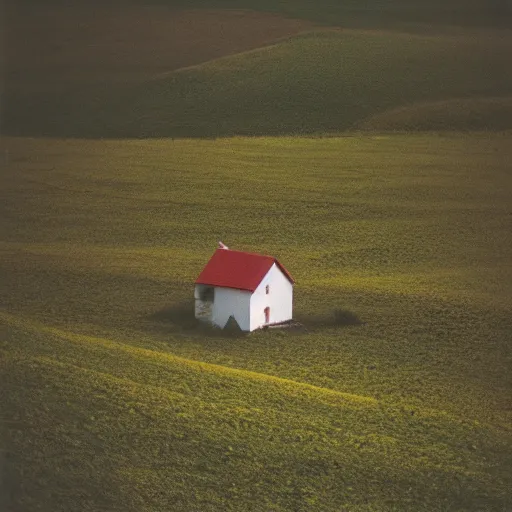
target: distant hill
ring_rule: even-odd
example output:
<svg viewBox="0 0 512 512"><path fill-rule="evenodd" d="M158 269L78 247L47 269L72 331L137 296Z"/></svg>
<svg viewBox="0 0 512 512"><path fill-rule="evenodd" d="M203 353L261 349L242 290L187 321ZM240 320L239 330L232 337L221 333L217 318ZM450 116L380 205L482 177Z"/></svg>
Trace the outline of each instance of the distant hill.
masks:
<svg viewBox="0 0 512 512"><path fill-rule="evenodd" d="M475 26L508 25L512 19L512 6L510 0L367 0L363 1L359 0L264 0L260 2L253 0L192 0L196 5L235 8L243 6L247 8L275 11L291 16L295 16L326 23L347 26L358 26L367 25L379 26L404 22L409 23L427 23L437 25L470 25ZM159 0L166 3L181 5L191 3L181 0Z"/></svg>
<svg viewBox="0 0 512 512"><path fill-rule="evenodd" d="M512 69L507 63L512 52L512 39L485 34L478 37L461 35L414 35L403 33L328 30L317 31L262 49L183 70L135 88L102 112L101 124L114 134L122 136L207 136L240 134L249 135L335 132L351 129L367 118L387 110L418 102L504 95L512 91ZM512 118L499 123L499 128L512 128ZM493 129L493 118L489 117L484 128ZM453 124L448 123L444 128L459 127L454 118Z"/></svg>
<svg viewBox="0 0 512 512"><path fill-rule="evenodd" d="M56 97L48 92L38 114L17 102L18 107L8 118L9 131L19 134L100 137L205 137L234 135L297 134L329 133L374 126L375 121L367 121L388 111L429 102L445 102L450 113L442 124L417 118L412 128L431 129L512 129L512 117L505 114L511 108L505 99L512 92L512 68L508 64L512 49L512 34L487 32L436 34L415 34L381 31L317 30L267 47L172 72L134 84L110 84L101 88L97 85L64 92ZM479 109L487 112L476 125L468 119L463 108L455 108L461 102L479 101ZM409 129L412 120L402 123L395 114L392 129ZM381 123L374 128L381 129L386 126ZM494 98L490 104L485 98Z"/></svg>
<svg viewBox="0 0 512 512"><path fill-rule="evenodd" d="M401 131L458 130L462 131L475 130L506 130L512 128L512 96L505 97L473 98L465 98L413 104L385 111L369 118L356 125L358 129L372 131L384 131L397 130Z"/></svg>
<svg viewBox="0 0 512 512"><path fill-rule="evenodd" d="M273 5L274 14L243 10L219 10L212 7L229 6L230 2L199 2L195 4L209 9L179 10L175 1L158 5L100 6L27 7L10 10L2 132L7 134L88 137L211 137L232 135L321 134L362 128L498 130L512 128L507 99L512 93L512 31L501 29L456 28L401 20L400 16L384 17L379 12L418 13L441 7L439 2L427 8L425 3L365 4L376 22L364 22L357 12L343 17L327 16L323 21L319 13L357 8L355 2L344 3L338 8L324 1L314 15L309 2ZM448 105L449 114L440 122L419 105L441 104ZM329 20L339 28L323 28L305 19L309 17L321 22ZM461 104L478 104L476 116L468 116ZM463 2L444 3L442 9L461 9ZM415 121L395 113L413 108ZM376 122L389 111L393 111L391 123ZM481 3L464 4L469 12ZM356 25L377 28L345 28ZM252 7L248 0L241 7Z"/></svg>
<svg viewBox="0 0 512 512"><path fill-rule="evenodd" d="M182 9L249 9L280 13L286 16L298 17L332 25L355 26L367 25L381 26L391 23L403 22L416 23L428 23L438 25L470 25L475 26L508 25L512 19L512 5L510 0L367 0L363 1L359 0L124 0L122 5L159 5ZM92 5L96 4L103 5L110 2L74 0L73 5ZM70 4L64 0L46 0L45 4ZM33 4L41 4L36 0L17 0L16 3ZM120 3L113 0L112 5L121 5Z"/></svg>

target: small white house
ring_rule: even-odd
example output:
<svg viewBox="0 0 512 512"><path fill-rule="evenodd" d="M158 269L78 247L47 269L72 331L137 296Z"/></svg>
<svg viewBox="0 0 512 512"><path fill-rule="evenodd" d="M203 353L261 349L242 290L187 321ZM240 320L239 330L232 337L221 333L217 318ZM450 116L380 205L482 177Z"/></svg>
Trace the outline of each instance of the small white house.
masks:
<svg viewBox="0 0 512 512"><path fill-rule="evenodd" d="M281 323L292 319L293 286L294 280L281 263L274 257L232 250L220 243L220 247L213 255L195 282L195 317L200 320L224 328L232 316L242 331L251 331L268 325Z"/></svg>

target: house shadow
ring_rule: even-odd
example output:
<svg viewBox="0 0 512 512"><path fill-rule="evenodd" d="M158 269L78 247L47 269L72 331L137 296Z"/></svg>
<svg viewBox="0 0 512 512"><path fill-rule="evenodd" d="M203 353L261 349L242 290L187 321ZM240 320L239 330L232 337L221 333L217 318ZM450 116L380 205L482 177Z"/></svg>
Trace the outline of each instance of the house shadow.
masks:
<svg viewBox="0 0 512 512"><path fill-rule="evenodd" d="M143 318L155 330L165 334L180 333L190 335L224 338L235 338L248 336L250 333L242 331L232 317L224 329L197 320L194 313L194 300L176 303L156 311ZM357 314L349 310L337 308L326 314L320 313L316 314L298 313L291 322L286 322L281 326L276 326L261 329L258 331L273 332L280 330L294 334L312 333L335 327L341 328L365 325L365 323Z"/></svg>
<svg viewBox="0 0 512 512"><path fill-rule="evenodd" d="M310 331L317 331L328 328L337 327L348 327L365 325L365 322L354 312L346 309L336 308L331 311L332 312L314 314L300 313L296 315L296 320L302 324Z"/></svg>
<svg viewBox="0 0 512 512"><path fill-rule="evenodd" d="M241 330L236 322L229 322L224 329L202 322L195 318L194 309L194 300L177 303L154 312L146 316L145 320L149 322L153 328L166 333L174 333L178 332L213 337L242 337L248 334Z"/></svg>

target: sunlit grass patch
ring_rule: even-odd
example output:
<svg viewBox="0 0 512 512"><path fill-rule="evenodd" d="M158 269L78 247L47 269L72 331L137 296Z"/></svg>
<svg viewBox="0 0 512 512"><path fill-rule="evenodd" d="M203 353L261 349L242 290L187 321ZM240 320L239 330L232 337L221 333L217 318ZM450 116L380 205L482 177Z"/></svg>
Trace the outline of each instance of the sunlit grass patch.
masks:
<svg viewBox="0 0 512 512"><path fill-rule="evenodd" d="M18 425L39 426L28 444L22 428L10 427L11 445L18 455L13 469L20 471L30 461L26 494L22 502L29 507L44 488L35 475L47 472L47 484L60 489L59 498L71 504L81 497L97 506L116 497L114 508L147 505L165 509L172 501L178 510L187 510L192 502L217 508L225 507L234 491L239 505L253 502L252 484L258 486L258 500L276 500L284 511L300 503L314 504L321 510L370 499L379 508L383 501L403 502L403 487L406 483L412 501L430 507L450 503L458 489L464 489L463 505L499 504L502 481L489 476L483 454L492 447L502 446L507 439L493 428L442 412L415 407L386 405L369 398L346 395L277 378L202 364L49 328L35 329L23 322L7 319L14 326L9 338L17 347L4 361L9 371L8 384L24 383L6 404L22 398L28 406L17 414ZM83 467L68 473L47 470L49 461L70 465L79 456ZM107 472L110 491L98 493ZM73 481L80 492L65 490ZM296 496L296 489L309 489ZM81 477L88 487L78 483Z"/></svg>

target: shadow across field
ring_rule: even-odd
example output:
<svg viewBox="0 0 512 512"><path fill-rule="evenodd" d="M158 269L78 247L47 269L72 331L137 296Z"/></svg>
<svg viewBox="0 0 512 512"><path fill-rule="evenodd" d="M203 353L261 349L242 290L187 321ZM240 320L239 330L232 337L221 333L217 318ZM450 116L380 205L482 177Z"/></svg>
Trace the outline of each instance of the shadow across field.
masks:
<svg viewBox="0 0 512 512"><path fill-rule="evenodd" d="M170 333L182 332L188 334L197 334L215 337L242 337L248 334L242 331L235 325L221 329L198 321L194 315L194 301L184 301L161 309L144 317L144 320L148 321L152 328L161 332ZM346 309L336 308L329 313L323 314L298 314L292 323L283 327L285 331L295 333L317 331L327 328L357 326L365 324L356 313ZM273 332L275 328L268 331Z"/></svg>
<svg viewBox="0 0 512 512"><path fill-rule="evenodd" d="M241 337L247 334L235 326L230 326L224 329L219 328L199 321L195 318L194 311L194 301L184 301L159 310L145 317L145 320L149 321L152 327L159 331L168 333L175 332L183 332L189 334L195 334L214 337Z"/></svg>
<svg viewBox="0 0 512 512"><path fill-rule="evenodd" d="M296 320L303 324L306 329L314 331L332 327L344 327L364 325L365 323L357 314L349 310L339 308L335 308L330 313L308 314L298 314Z"/></svg>

